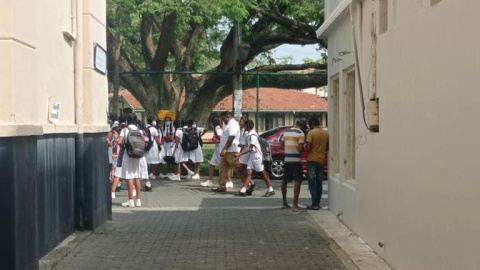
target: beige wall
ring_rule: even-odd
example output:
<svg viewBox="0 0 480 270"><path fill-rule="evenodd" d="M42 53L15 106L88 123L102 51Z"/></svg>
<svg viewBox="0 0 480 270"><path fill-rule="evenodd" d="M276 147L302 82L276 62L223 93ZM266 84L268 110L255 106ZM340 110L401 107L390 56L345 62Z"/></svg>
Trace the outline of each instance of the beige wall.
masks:
<svg viewBox="0 0 480 270"><path fill-rule="evenodd" d="M380 133L365 133L358 83L356 87L355 133L356 137L356 177L352 180L345 180L345 168L341 166L339 175L330 175L329 197L331 212L340 214L340 219L364 240L395 269L480 269L480 258L478 254L478 244L480 240L480 216L478 209L480 202L480 184L476 165L480 148L477 137L480 132L476 111L480 94L477 89L480 84L480 33L477 29L480 2L475 0L443 0L432 6L430 0L389 0L388 5L388 31L379 35L378 16L375 22L378 36L377 51L377 96L380 101ZM338 51L353 51L351 26L349 16L341 18L339 23L327 31L329 47L329 77L339 76L340 92L345 89L345 71L355 63L353 53L339 56ZM373 70L369 70L372 62L371 14L379 15L378 1L364 0L363 5L363 27L357 30L360 53L359 62L366 99L373 94ZM338 152L342 161L345 133L344 126L340 125L340 144ZM344 110L340 109L340 122L345 120ZM326 1L337 6L337 0ZM333 57L343 58L333 63ZM340 107L345 106L341 97ZM329 117L334 117L330 111Z"/></svg>
<svg viewBox="0 0 480 270"><path fill-rule="evenodd" d="M45 1L5 0L0 2L0 71L0 106L2 113L0 117L0 123L3 127L0 132L0 136L37 135L49 133L78 132L75 120L73 53L75 44L63 36L63 31L72 31L72 8L71 1ZM106 130L107 86L106 76L93 70L93 44L97 43L106 49L105 28L105 1L90 1L84 0L83 24L84 38L83 42L84 50L84 121L85 131L97 132ZM60 121L54 125L48 121L49 108L53 102L60 102L61 106L60 115Z"/></svg>

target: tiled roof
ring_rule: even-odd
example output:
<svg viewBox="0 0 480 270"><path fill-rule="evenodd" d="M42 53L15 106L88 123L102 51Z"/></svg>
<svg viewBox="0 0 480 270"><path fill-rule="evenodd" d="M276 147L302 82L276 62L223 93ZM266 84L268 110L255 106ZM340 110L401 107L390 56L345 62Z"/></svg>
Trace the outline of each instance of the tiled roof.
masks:
<svg viewBox="0 0 480 270"><path fill-rule="evenodd" d="M128 90L124 89L120 90L119 91L119 96L123 98L128 104L132 109L137 110L143 110L143 108L140 103ZM113 97L113 93L109 93L109 98Z"/></svg>
<svg viewBox="0 0 480 270"><path fill-rule="evenodd" d="M292 89L266 88L259 88L259 111L327 111L327 101L319 96ZM256 111L256 88L251 88L243 91L242 111ZM124 89L119 91L119 96L122 96L132 109L137 110L142 110L143 108L134 96L127 90ZM232 94L219 101L213 110L218 111L232 110ZM185 91L183 91L181 97L180 104L180 108L182 107L185 99ZM109 97L114 96L110 92Z"/></svg>
<svg viewBox="0 0 480 270"><path fill-rule="evenodd" d="M259 88L259 110L262 111L327 111L327 101L319 96L291 89L265 88ZM242 111L256 111L256 88L251 88L243 91L242 104ZM232 110L232 95L229 95L218 103L213 110L219 111Z"/></svg>

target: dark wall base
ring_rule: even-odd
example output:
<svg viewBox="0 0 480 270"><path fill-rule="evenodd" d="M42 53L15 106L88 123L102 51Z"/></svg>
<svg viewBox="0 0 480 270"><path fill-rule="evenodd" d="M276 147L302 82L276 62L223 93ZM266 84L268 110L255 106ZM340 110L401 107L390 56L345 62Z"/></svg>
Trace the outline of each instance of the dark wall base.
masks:
<svg viewBox="0 0 480 270"><path fill-rule="evenodd" d="M84 146L76 149L78 135L72 134L61 134L37 136L6 138L0 138L0 184L2 191L0 198L0 261L2 261L2 269L38 269L38 259L50 251L78 228L92 230L106 221L111 211L111 199L108 192L108 160L104 133L97 134L84 134ZM79 150L83 159L83 179L78 179L76 172L76 155ZM85 220L84 224L75 223L79 220Z"/></svg>

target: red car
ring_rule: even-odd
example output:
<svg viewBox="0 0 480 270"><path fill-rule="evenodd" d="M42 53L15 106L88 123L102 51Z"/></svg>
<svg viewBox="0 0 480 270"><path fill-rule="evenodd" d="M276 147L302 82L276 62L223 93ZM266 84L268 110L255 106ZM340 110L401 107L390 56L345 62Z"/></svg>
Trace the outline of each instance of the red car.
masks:
<svg viewBox="0 0 480 270"><path fill-rule="evenodd" d="M293 126L284 126L272 129L271 129L261 134L260 136L268 141L270 145L272 157L272 161L270 166L266 166L266 169L272 179L282 179L284 172L284 157L285 155L284 150L280 149L280 144L279 142L281 137L285 131L289 130ZM306 151L303 151L301 156L302 162L303 173L306 174L306 159L307 155ZM324 167L325 179L326 179L328 172L328 168L326 164ZM326 155L325 164L328 159Z"/></svg>

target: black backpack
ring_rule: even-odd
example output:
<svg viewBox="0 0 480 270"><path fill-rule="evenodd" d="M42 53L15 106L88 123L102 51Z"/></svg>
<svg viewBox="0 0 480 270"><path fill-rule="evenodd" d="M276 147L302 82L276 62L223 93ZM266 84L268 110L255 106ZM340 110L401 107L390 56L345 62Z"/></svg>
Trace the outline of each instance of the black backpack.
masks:
<svg viewBox="0 0 480 270"><path fill-rule="evenodd" d="M128 128L129 131L126 140L127 141L126 146L127 153L129 157L134 158L141 158L144 156L145 150L145 141L144 137L140 129L135 130Z"/></svg>
<svg viewBox="0 0 480 270"><path fill-rule="evenodd" d="M146 130L146 133L148 137L148 142L146 142L145 147L145 151L149 151L152 147L153 145L153 141L150 129L152 127L148 127Z"/></svg>
<svg viewBox="0 0 480 270"><path fill-rule="evenodd" d="M199 135L197 131L197 128L192 128L183 131L183 135L181 143L182 149L185 151L189 151L196 150L199 146L199 142L200 140Z"/></svg>
<svg viewBox="0 0 480 270"><path fill-rule="evenodd" d="M264 138L260 137L256 134L253 134L258 138L261 148L262 149L260 149L263 156L263 162L271 162L272 160L271 150L269 142Z"/></svg>

